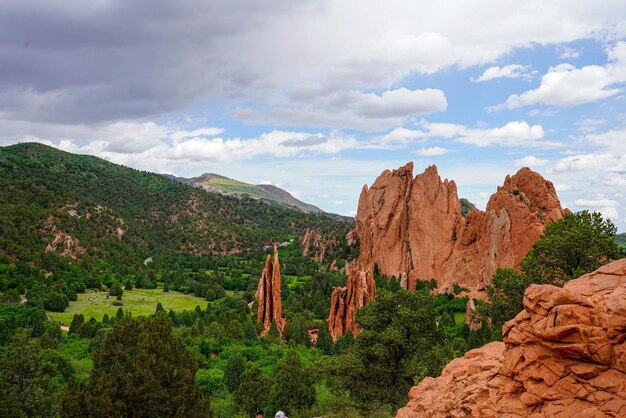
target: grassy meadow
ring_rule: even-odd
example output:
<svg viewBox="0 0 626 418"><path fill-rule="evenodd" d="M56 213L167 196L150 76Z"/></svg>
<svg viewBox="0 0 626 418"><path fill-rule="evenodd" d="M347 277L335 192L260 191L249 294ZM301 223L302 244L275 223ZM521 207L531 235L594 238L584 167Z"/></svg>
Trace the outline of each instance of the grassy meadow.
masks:
<svg viewBox="0 0 626 418"><path fill-rule="evenodd" d="M92 317L100 321L106 312L110 317L114 316L120 307L125 311L130 311L133 316L143 316L153 314L159 301L166 311L173 310L177 312L185 310L193 310L198 304L204 309L207 303L205 299L173 291L163 292L162 288L155 289L142 289L124 290L123 297L123 306L117 306L112 303L116 301L116 297L108 297L108 292L78 294L78 300L70 302L64 312L46 312L55 321L62 322L69 326L74 315L82 313L87 321Z"/></svg>

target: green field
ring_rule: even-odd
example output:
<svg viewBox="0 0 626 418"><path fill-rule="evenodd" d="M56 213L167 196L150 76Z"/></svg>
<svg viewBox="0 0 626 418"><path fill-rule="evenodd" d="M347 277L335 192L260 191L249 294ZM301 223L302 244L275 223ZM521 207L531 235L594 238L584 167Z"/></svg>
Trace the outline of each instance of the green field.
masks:
<svg viewBox="0 0 626 418"><path fill-rule="evenodd" d="M454 312L455 323L458 325L460 325L465 322L466 313L464 312Z"/></svg>
<svg viewBox="0 0 626 418"><path fill-rule="evenodd" d="M166 311L173 310L177 312L185 310L193 310L198 304L204 309L207 304L205 299L173 291L165 293L160 289L134 289L129 291L125 290L123 294L123 304L121 308L125 311L129 311L135 316L141 316L153 314L159 301ZM106 312L110 317L115 315L120 306L113 305L114 297L107 298L108 294L104 292L100 293L87 293L78 295L78 300L71 302L64 312L47 312L52 319L69 325L74 315L82 313L87 321L92 317L100 321Z"/></svg>

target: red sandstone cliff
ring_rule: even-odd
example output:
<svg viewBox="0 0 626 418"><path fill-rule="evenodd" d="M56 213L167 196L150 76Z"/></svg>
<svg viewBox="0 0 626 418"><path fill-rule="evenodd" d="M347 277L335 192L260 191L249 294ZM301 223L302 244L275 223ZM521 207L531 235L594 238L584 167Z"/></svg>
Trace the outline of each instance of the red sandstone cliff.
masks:
<svg viewBox="0 0 626 418"><path fill-rule="evenodd" d="M258 302L257 322L262 322L264 326L261 336L266 334L269 330L272 321L274 320L278 328L281 333L284 326L285 321L282 315L281 298L281 285L280 266L277 248L274 244L274 253L273 258L268 254L265 266L263 270L256 294L256 298Z"/></svg>
<svg viewBox="0 0 626 418"><path fill-rule="evenodd" d="M526 291L524 298L525 309L503 327L504 342L495 342L469 352L448 364L439 378L427 378L410 390L408 405L398 411L397 417L507 417L511 418L532 417L593 418L626 416L626 259L621 259L568 283L562 288L546 285L532 285Z"/></svg>
<svg viewBox="0 0 626 418"><path fill-rule="evenodd" d="M563 211L553 185L528 168L522 168L513 177L507 176L504 183L490 199L484 212L474 209L465 218L462 214L455 181L440 180L436 166L431 166L413 179L413 163L396 170L383 172L370 187L364 186L360 196L354 229L360 244L360 254L349 274L347 288L334 290L329 324L334 339L348 329L356 330L353 312L375 294L373 273L375 265L381 274L399 279L403 288L414 290L418 279L425 280L436 279L440 290L448 290L456 283L470 289L472 297L483 297L485 285L498 267L517 268L522 259L542 233L545 225L563 217ZM366 286L362 289L351 289L355 285ZM351 295L363 295L356 298Z"/></svg>

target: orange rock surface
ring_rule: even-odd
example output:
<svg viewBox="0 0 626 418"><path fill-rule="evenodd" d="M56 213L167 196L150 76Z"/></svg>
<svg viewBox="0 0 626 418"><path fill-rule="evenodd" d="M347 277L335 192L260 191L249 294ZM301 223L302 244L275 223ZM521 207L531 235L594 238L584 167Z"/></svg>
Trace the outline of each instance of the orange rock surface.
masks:
<svg viewBox="0 0 626 418"><path fill-rule="evenodd" d="M382 274L400 280L402 287L413 291L418 280L436 279L440 291L450 290L455 283L470 289L470 297L485 297L485 287L498 267L517 268L522 259L541 235L546 225L562 217L563 212L553 184L528 168L522 168L513 176L507 176L503 184L491 197L484 212L473 208L465 218L462 214L455 181L441 180L434 165L413 178L413 163L396 170L383 172L370 187L366 185L361 192L355 223L355 232L359 241L360 255L350 272L346 289L337 289L333 295L329 325L334 338L341 334L333 334L333 329L355 329L353 314L361 300L352 298L353 293L367 295L366 300L375 294L373 275L375 267ZM360 290L350 289L354 284L368 287Z"/></svg>
<svg viewBox="0 0 626 418"><path fill-rule="evenodd" d="M265 266L263 270L256 294L256 298L258 302L257 322L263 322L264 328L260 335L264 335L269 331L272 321L274 320L281 334L286 320L282 317L281 296L281 283L280 266L277 248L275 244L273 258L268 254Z"/></svg>
<svg viewBox="0 0 626 418"><path fill-rule="evenodd" d="M574 418L626 417L626 259L621 259L568 283L562 288L546 285L532 285L526 291L524 298L525 309L503 327L504 342L495 342L469 352L448 364L439 378L427 378L410 391L408 405L397 412L398 418L421 417L475 417L542 418L547 417Z"/></svg>
<svg viewBox="0 0 626 418"><path fill-rule="evenodd" d="M325 239L321 235L317 234L315 230L311 230L307 228L304 235L299 239L299 243L303 248L303 256L307 256L312 249L314 252L313 259L323 264L326 251L327 243Z"/></svg>

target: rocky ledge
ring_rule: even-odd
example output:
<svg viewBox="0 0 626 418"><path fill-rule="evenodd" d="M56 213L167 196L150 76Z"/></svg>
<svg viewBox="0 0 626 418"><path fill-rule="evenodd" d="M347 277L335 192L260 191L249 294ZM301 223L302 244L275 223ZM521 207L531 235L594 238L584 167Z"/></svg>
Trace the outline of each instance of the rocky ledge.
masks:
<svg viewBox="0 0 626 418"><path fill-rule="evenodd" d="M560 417L574 418L626 417L626 259L621 259L568 283L562 288L546 285L532 285L525 291L524 302L525 309L503 327L504 342L494 342L469 352L448 364L439 378L427 378L410 390L408 405L398 411L397 417L482 417L531 418Z"/></svg>

